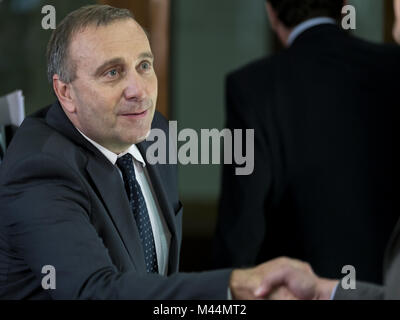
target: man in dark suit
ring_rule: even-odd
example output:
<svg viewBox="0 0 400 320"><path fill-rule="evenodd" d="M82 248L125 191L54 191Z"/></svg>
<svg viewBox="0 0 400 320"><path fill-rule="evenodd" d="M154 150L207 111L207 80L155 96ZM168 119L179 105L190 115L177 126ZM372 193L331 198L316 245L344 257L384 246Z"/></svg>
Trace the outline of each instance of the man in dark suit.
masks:
<svg viewBox="0 0 400 320"><path fill-rule="evenodd" d="M278 54L255 62L229 75L227 79L227 128L255 129L255 166L253 174L246 176L235 176L234 165L224 165L220 208L215 244L215 259L218 267L241 267L283 255L307 261L312 265L316 273L324 277L339 278L344 265L355 266L358 279L381 283L383 253L398 216L393 187L395 179L393 154L394 132L394 111L398 106L398 77L400 73L400 50L396 47L373 44L350 36L337 25L343 4L341 0L310 0L306 1L286 0L269 0L267 5L270 21L280 40L287 48Z"/></svg>
<svg viewBox="0 0 400 320"><path fill-rule="evenodd" d="M383 285L378 285L371 283L356 281L354 282L355 286L351 288L343 286L342 282L348 279L343 279L342 281L325 279L319 278L311 272L298 274L290 273L275 277L273 280L274 285L281 284L286 286L287 279L291 279L290 287L292 292L297 292L294 294L305 296L310 299L325 299L330 296L336 300L371 300L392 299L400 300L400 232L400 220L399 220L391 236L385 253L385 257L383 265L384 275L384 281ZM400 0L394 0L394 8L396 19L393 31L393 36L397 43L400 44ZM297 285L301 283L308 283L306 291ZM398 163L397 156L392 162ZM398 206L393 207L398 213ZM269 286L266 282L264 289ZM262 293L266 294L268 290Z"/></svg>
<svg viewBox="0 0 400 320"><path fill-rule="evenodd" d="M153 67L153 56L146 34L128 10L96 5L81 8L68 15L53 33L48 46L48 76L57 97L57 102L26 119L12 140L0 170L0 299L225 299L229 297L243 299L259 297L263 281L281 271L283 262L299 272L308 272L309 266L295 260L279 259L248 269L230 269L190 274L178 273L182 217L182 207L178 197L176 165L164 164L151 165L145 155L150 143L145 140L152 128L160 129L168 135L168 123L155 109L157 94L157 80ZM279 290L268 298L290 295L284 288Z"/></svg>

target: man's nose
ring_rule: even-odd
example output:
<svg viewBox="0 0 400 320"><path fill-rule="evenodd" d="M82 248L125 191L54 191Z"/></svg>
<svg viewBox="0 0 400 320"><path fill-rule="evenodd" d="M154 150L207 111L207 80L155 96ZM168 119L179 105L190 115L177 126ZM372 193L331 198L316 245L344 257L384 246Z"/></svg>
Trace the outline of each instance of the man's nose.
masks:
<svg viewBox="0 0 400 320"><path fill-rule="evenodd" d="M133 100L140 101L144 99L146 95L146 88L145 81L135 70L128 75L126 85L124 92L125 98L128 100Z"/></svg>

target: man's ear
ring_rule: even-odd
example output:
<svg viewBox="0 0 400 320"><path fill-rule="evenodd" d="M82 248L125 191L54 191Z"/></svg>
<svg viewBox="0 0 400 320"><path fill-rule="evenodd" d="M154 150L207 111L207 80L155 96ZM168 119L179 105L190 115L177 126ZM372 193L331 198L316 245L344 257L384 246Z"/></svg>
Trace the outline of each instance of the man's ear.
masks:
<svg viewBox="0 0 400 320"><path fill-rule="evenodd" d="M278 17L276 11L269 2L270 1L266 1L266 9L271 27L274 31L277 31L279 22Z"/></svg>
<svg viewBox="0 0 400 320"><path fill-rule="evenodd" d="M75 113L76 111L75 104L72 98L72 89L70 84L62 81L56 73L54 76L53 74L53 88L56 95L61 104L65 110L71 113Z"/></svg>

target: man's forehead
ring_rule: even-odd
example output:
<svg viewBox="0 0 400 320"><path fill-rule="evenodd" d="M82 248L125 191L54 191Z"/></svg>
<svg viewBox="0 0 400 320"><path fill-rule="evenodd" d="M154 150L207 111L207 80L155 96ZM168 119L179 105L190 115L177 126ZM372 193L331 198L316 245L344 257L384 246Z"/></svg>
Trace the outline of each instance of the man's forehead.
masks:
<svg viewBox="0 0 400 320"><path fill-rule="evenodd" d="M151 51L147 36L142 28L132 19L124 19L126 20L117 21L105 26L89 26L78 32L72 37L70 45L70 52L73 56L76 54L80 57L87 56L93 58L105 54L107 55L120 53L120 51L128 51L132 54L141 54L147 51Z"/></svg>

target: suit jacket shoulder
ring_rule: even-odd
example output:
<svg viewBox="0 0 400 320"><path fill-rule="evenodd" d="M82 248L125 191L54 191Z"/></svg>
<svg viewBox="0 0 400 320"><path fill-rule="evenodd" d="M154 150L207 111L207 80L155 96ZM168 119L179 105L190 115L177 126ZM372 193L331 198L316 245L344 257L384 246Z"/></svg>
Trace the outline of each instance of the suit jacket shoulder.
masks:
<svg viewBox="0 0 400 320"><path fill-rule="evenodd" d="M357 282L356 289L346 289L348 290L343 289L341 285L339 284L335 293L334 300L380 300L384 299L384 287L372 284L371 283Z"/></svg>

